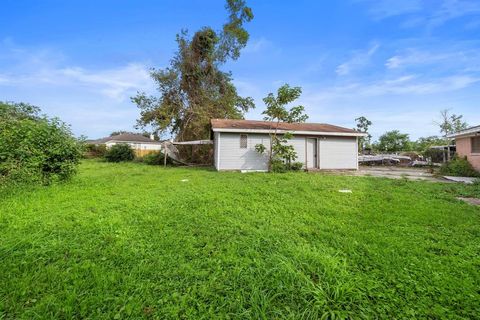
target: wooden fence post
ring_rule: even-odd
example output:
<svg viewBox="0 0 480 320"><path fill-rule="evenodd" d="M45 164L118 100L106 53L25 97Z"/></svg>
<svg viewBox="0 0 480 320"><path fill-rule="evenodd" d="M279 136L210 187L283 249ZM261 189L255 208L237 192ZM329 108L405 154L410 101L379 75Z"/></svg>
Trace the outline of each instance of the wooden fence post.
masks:
<svg viewBox="0 0 480 320"><path fill-rule="evenodd" d="M167 163L167 151L166 142L164 142L164 167L166 167Z"/></svg>

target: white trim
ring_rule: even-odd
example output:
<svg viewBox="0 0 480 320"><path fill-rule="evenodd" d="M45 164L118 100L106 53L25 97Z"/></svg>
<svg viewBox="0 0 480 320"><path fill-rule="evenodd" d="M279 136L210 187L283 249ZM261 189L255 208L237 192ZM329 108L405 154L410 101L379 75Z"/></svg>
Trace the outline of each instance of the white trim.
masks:
<svg viewBox="0 0 480 320"><path fill-rule="evenodd" d="M359 140L357 136L356 141L356 149L355 147L356 151L356 168L357 172L359 168L359 163L358 159L359 147L358 149L359 145L358 140Z"/></svg>
<svg viewBox="0 0 480 320"><path fill-rule="evenodd" d="M364 137L368 134L359 132L357 133L334 132L312 131L305 131L283 130L277 130L277 133L286 133L288 132L294 135L314 135L335 136L339 136L360 137ZM275 132L273 130L265 129L252 129L230 128L212 128L212 131L216 132L239 133L245 133L243 134L252 133L265 133L267 134Z"/></svg>
<svg viewBox="0 0 480 320"><path fill-rule="evenodd" d="M217 140L218 140L217 146L218 150L217 155L217 170L221 170L220 167L220 159L221 159L220 155L221 147L220 149L221 138L221 134L219 131L218 134Z"/></svg>

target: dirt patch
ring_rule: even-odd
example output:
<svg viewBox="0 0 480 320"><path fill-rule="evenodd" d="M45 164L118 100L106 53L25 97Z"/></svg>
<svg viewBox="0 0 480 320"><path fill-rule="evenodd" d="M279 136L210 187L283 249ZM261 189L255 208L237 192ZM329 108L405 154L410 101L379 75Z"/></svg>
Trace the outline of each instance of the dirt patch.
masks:
<svg viewBox="0 0 480 320"><path fill-rule="evenodd" d="M469 198L461 197L457 197L457 199L468 203L473 205L480 206L480 199L476 198Z"/></svg>
<svg viewBox="0 0 480 320"><path fill-rule="evenodd" d="M350 175L360 176L364 176L381 177L395 179L404 179L420 181L443 182L447 182L449 181L442 178L438 178L427 169L423 168L401 167L375 166L360 166L358 171L351 172Z"/></svg>

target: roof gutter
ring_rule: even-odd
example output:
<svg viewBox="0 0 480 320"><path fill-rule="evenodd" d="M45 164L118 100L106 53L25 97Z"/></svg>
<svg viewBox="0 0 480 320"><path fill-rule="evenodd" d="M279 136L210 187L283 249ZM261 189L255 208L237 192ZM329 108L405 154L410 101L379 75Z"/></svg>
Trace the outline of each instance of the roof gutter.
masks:
<svg viewBox="0 0 480 320"><path fill-rule="evenodd" d="M286 130L282 130L278 129L276 133L290 133L298 135L308 135L331 136L336 136L359 137L366 137L367 135L366 133L358 132L354 132L350 133L346 132L334 132L312 131L304 131ZM267 134L275 132L271 129L252 129L230 128L212 128L212 131L216 132L245 133L265 133Z"/></svg>

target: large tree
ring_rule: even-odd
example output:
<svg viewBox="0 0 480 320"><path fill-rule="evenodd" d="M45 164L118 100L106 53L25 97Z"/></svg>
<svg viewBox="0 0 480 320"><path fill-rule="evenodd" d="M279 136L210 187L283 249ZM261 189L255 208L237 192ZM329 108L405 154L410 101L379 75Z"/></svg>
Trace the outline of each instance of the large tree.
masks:
<svg viewBox="0 0 480 320"><path fill-rule="evenodd" d="M220 31L215 31L210 27L205 27L198 31L191 37L184 31L177 35L178 51L171 61L170 66L164 69L153 69L151 75L159 90L160 96L148 96L144 93L140 93L132 99L140 109L140 118L137 122L138 127L151 127L160 134L170 134L178 140L183 141L202 139L208 139L210 132L209 124L211 118L228 118L241 119L248 110L254 107L252 98L239 96L232 80L231 72L220 71L220 67L228 61L238 59L241 49L246 46L249 36L243 25L254 17L252 11L246 4L244 0L227 0L226 8L229 14L228 20Z"/></svg>
<svg viewBox="0 0 480 320"><path fill-rule="evenodd" d="M401 133L397 130L393 130L385 133L379 137L379 141L375 146L377 150L386 152L390 152L409 151L411 148L411 143L409 139L409 135Z"/></svg>

